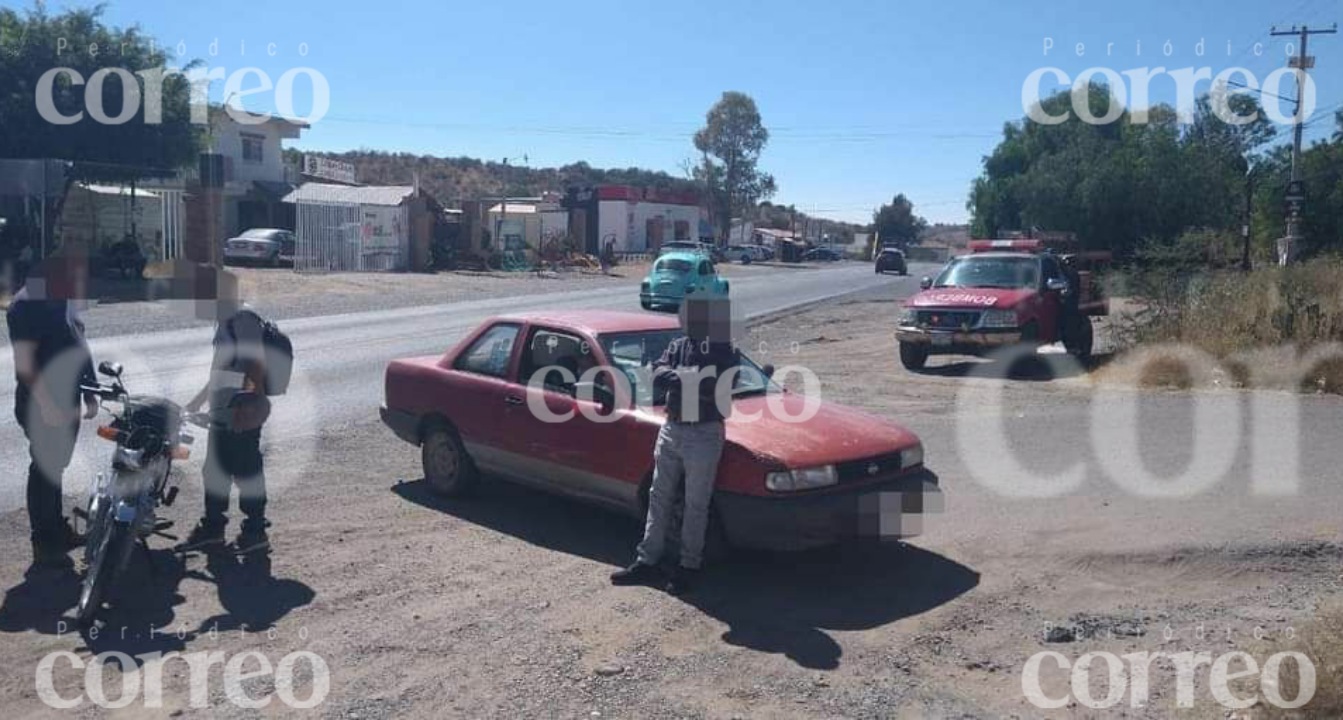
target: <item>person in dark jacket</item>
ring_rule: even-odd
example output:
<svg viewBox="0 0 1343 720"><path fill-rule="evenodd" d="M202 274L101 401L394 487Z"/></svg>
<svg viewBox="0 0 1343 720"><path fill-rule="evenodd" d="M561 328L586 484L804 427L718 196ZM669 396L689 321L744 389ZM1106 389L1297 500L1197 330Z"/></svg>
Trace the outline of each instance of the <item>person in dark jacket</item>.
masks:
<svg viewBox="0 0 1343 720"><path fill-rule="evenodd" d="M238 507L244 517L231 549L238 553L262 552L269 548L268 523L265 515L267 500L263 458L260 447L262 427L270 412L270 403L265 394L265 368L264 330L260 316L241 302L235 275L212 268L197 269L195 297L198 319L215 321L214 353L209 380L184 409L192 414L209 404L209 434L207 452L203 469L204 515L185 541L177 546L178 551L223 549L232 488L238 487Z"/></svg>
<svg viewBox="0 0 1343 720"><path fill-rule="evenodd" d="M44 260L13 299L7 313L9 337L14 356L16 380L15 415L29 442L30 461L26 495L35 567L68 568L73 564L67 553L82 542L64 516L62 508L62 476L73 455L81 418L80 399L84 400L84 420L96 416L99 407L95 396L81 392L81 385L94 385L97 381L79 313L84 305L87 265L81 256L69 255Z"/></svg>
<svg viewBox="0 0 1343 720"><path fill-rule="evenodd" d="M689 591L701 566L710 503L725 438L724 421L731 411L732 369L739 363L731 339L728 301L689 298L682 303L681 318L685 335L671 342L659 360L653 364L654 396L665 396L666 418L654 447L654 473L650 491L644 535L634 563L610 576L616 585L642 584L662 579L660 564L679 489L685 484L679 565L666 581L666 590L674 595Z"/></svg>

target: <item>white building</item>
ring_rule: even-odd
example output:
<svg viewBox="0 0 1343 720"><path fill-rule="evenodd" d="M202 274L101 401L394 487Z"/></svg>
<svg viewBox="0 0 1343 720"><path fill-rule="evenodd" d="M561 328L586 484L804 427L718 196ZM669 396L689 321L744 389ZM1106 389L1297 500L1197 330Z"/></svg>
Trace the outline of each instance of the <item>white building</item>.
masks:
<svg viewBox="0 0 1343 720"><path fill-rule="evenodd" d="M618 253L639 253L656 252L664 242L699 240L706 217L695 193L618 185L603 185L594 187L572 188L566 196L563 206L570 211L569 232L589 254L599 254L609 242Z"/></svg>

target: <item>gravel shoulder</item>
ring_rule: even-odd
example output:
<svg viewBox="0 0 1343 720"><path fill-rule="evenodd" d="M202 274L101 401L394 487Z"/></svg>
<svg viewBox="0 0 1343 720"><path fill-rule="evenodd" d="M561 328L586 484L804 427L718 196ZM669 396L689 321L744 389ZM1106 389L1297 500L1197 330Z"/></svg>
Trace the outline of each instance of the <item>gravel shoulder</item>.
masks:
<svg viewBox="0 0 1343 720"><path fill-rule="evenodd" d="M710 570L701 591L683 600L647 588L613 588L605 576L630 559L640 526L604 512L501 483L489 483L480 498L447 502L428 494L421 481L418 454L371 419L323 431L319 467L301 467L281 438L269 438L268 473L298 478L272 499L275 547L271 564L212 563L155 549L156 575L141 575L98 638L81 637L58 625L74 602L75 576L26 578L26 521L20 513L0 515L0 543L16 550L0 555L0 586L8 588L0 612L0 700L10 717L57 716L37 699L32 671L46 653L260 651L273 661L299 649L315 652L331 666L331 693L317 711L329 718L550 717L570 718L1089 717L1105 715L1075 704L1047 714L1023 700L1019 675L1027 656L1048 648L1075 657L1089 650L1212 650L1254 647L1255 626L1279 639L1339 592L1340 542L1255 539L1233 546L1202 546L1173 541L1140 551L1061 542L1034 547L998 547L977 531L994 517L957 515L953 505L926 537L904 547L840 548L801 555L744 555ZM880 291L824 305L752 328L748 349L761 360L814 368L827 398L895 419L923 434L946 427L968 370L956 360L934 360L932 370L916 378L897 371L890 334L891 296ZM253 717L227 702L216 668L207 709L190 708L186 672L165 673L164 707L138 716ZM1083 377L1005 383L1015 407L1049 407L1087 390ZM198 460L184 467L183 495L167 514L184 526L193 521L200 500ZM1152 704L1125 710L1129 717L1158 718L1174 715L1171 680L1154 676ZM58 672L56 689L70 697L81 691L82 673ZM1066 692L1068 677L1049 676L1045 687L1053 696ZM257 697L273 689L264 678L243 683ZM1051 627L1067 627L1071 641L1046 642ZM1223 718L1223 710L1202 708L1189 716ZM289 715L275 703L264 714Z"/></svg>

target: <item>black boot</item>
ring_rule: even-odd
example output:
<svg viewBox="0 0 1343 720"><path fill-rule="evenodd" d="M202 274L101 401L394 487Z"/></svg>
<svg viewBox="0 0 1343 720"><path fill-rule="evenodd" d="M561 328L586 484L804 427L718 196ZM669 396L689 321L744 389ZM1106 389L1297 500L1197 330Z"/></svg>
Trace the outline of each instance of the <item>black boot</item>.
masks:
<svg viewBox="0 0 1343 720"><path fill-rule="evenodd" d="M233 550L239 554L243 554L268 550L270 545L266 529L269 525L268 521L248 519L244 522L234 543Z"/></svg>
<svg viewBox="0 0 1343 720"><path fill-rule="evenodd" d="M700 571L696 569L687 568L679 565L672 574L665 586L665 590L668 594L675 595L681 595L686 594L692 591L697 583Z"/></svg>
<svg viewBox="0 0 1343 720"><path fill-rule="evenodd" d="M656 567L636 560L633 564L626 568L617 571L611 574L610 578L612 585L623 586L645 584L652 584L662 579L662 572Z"/></svg>

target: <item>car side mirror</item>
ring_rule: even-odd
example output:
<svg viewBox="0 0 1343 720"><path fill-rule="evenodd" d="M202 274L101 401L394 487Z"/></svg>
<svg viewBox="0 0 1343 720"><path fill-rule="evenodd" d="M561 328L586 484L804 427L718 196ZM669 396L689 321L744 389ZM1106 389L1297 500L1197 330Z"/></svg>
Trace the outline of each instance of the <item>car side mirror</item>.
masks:
<svg viewBox="0 0 1343 720"><path fill-rule="evenodd" d="M932 288L933 281L931 277L925 276L920 279L920 289L925 290Z"/></svg>
<svg viewBox="0 0 1343 720"><path fill-rule="evenodd" d="M123 373L123 366L119 363L107 361L102 361L98 366L98 372L106 376L114 378L119 378Z"/></svg>
<svg viewBox="0 0 1343 720"><path fill-rule="evenodd" d="M775 372L775 365L771 363L767 363L761 368L764 375L768 378L772 378Z"/></svg>
<svg viewBox="0 0 1343 720"><path fill-rule="evenodd" d="M615 395L607 386L591 381L577 382L573 387L576 399L595 402L600 406L603 413L609 413L613 411L615 404Z"/></svg>
<svg viewBox="0 0 1343 720"><path fill-rule="evenodd" d="M1065 295L1070 292L1070 286L1067 280L1063 278L1056 277L1047 279L1045 285L1047 291L1058 292Z"/></svg>

